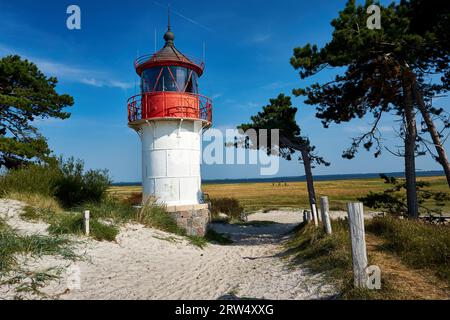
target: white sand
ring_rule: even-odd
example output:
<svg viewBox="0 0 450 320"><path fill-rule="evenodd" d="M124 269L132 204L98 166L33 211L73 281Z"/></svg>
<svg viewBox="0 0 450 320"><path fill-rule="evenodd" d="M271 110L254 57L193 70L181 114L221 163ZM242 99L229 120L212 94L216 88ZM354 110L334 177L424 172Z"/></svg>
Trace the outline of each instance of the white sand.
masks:
<svg viewBox="0 0 450 320"><path fill-rule="evenodd" d="M65 271L59 281L54 281L42 290L53 297L63 299L210 299L242 297L274 299L314 299L331 297L334 289L329 285L323 285L324 281L320 275L314 275L300 267L290 268L287 259L280 256L283 240L287 239L286 232L302 219L300 212L273 211L268 213L257 213L249 216L250 221L258 220L275 221L279 223L265 226L244 226L217 224L213 227L219 232L229 234L234 241L233 245L223 246L210 244L204 249L196 248L183 238L135 224L129 224L122 227L116 243L84 239L77 250L81 253L85 252L87 259L75 263L81 270L81 290L68 291ZM8 223L25 233L44 233L46 225L42 223L37 224L21 221L19 214L22 206L19 202L0 199L0 216L9 216ZM66 268L72 263L53 257L45 257L39 260L29 259L27 266L36 270L52 266ZM12 298L12 292L0 287L0 298Z"/></svg>

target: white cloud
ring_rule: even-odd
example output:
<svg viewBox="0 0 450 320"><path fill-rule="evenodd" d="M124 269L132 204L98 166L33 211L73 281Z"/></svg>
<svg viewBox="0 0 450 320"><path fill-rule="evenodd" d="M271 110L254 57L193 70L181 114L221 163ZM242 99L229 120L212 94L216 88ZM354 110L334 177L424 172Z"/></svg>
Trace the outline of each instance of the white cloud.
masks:
<svg viewBox="0 0 450 320"><path fill-rule="evenodd" d="M273 90L286 88L295 85L295 82L286 82L276 81L265 85L261 87L261 89L266 90Z"/></svg>
<svg viewBox="0 0 450 320"><path fill-rule="evenodd" d="M251 43L257 44L258 43L263 43L271 39L272 35L269 33L259 33L254 35L249 39Z"/></svg>
<svg viewBox="0 0 450 320"><path fill-rule="evenodd" d="M54 76L58 78L58 80L62 80L79 83L96 87L107 87L123 89L133 88L134 84L115 80L108 72L80 66L71 66L71 64L67 62L63 63L62 62L39 58L40 57L34 57L25 53L22 53L9 47L0 44L0 54L8 55L9 54L17 54L31 61L37 65L42 72L48 76Z"/></svg>
<svg viewBox="0 0 450 320"><path fill-rule="evenodd" d="M219 98L223 96L223 94L221 93L216 93L212 95L211 98L213 100L219 99Z"/></svg>

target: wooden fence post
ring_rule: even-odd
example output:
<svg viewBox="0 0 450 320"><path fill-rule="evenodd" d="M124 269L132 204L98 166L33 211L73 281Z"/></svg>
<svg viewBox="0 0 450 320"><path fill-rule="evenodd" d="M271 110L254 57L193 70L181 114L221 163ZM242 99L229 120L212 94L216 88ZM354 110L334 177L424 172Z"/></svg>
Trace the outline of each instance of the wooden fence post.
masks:
<svg viewBox="0 0 450 320"><path fill-rule="evenodd" d="M367 278L368 280L366 269L368 265L365 239L364 220L363 203L348 203L348 211L350 231L352 250L352 255L354 279L354 286L358 288L367 288Z"/></svg>
<svg viewBox="0 0 450 320"><path fill-rule="evenodd" d="M312 215L314 222L314 223L317 228L318 224L318 218L317 209L315 204L312 204Z"/></svg>
<svg viewBox="0 0 450 320"><path fill-rule="evenodd" d="M90 212L91 211L87 210L85 211L84 212L84 225L85 233L88 237L90 233Z"/></svg>
<svg viewBox="0 0 450 320"><path fill-rule="evenodd" d="M324 196L325 197L321 197L320 202L321 200L321 213L322 219L326 233L328 234L332 234L332 230L330 218L329 213L329 206L328 197Z"/></svg>

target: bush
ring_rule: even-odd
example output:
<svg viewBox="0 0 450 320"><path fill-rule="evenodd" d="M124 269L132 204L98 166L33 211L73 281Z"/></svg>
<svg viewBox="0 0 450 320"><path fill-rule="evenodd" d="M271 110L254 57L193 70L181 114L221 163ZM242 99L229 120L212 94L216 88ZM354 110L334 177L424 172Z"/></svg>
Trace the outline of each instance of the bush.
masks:
<svg viewBox="0 0 450 320"><path fill-rule="evenodd" d="M92 170L84 171L84 162L70 158L66 161L59 159L56 163L45 165L38 165L34 164L15 170L10 170L0 177L0 196L16 195L16 198L22 198L17 195L22 195L26 194L28 198L38 195L56 199L65 207L71 207L87 201L100 201L105 198L111 182L106 170Z"/></svg>
<svg viewBox="0 0 450 320"><path fill-rule="evenodd" d="M55 165L38 165L33 164L19 169L14 169L7 171L5 175L0 176L0 193L3 197L8 193L19 193L34 194L48 196L52 196L55 194L57 187L56 183L62 176L61 170Z"/></svg>
<svg viewBox="0 0 450 320"><path fill-rule="evenodd" d="M241 214L244 210L243 206L241 206L238 200L234 198L211 198L211 212L213 219L217 219L220 213L224 214L228 216L230 220L235 221L241 221Z"/></svg>
<svg viewBox="0 0 450 320"><path fill-rule="evenodd" d="M84 173L84 163L80 160L75 161L74 158L70 158L67 162L60 161L60 168L62 172L62 177L56 182L57 186L55 195L61 202L63 206L70 207L89 201L100 202L106 195L107 189L111 186L111 181L106 170L90 170Z"/></svg>

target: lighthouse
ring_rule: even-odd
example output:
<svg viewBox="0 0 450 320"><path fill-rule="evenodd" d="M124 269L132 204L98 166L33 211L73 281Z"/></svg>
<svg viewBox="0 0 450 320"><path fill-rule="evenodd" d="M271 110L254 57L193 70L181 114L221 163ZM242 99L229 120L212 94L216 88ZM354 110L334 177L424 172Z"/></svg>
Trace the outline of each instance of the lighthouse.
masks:
<svg viewBox="0 0 450 320"><path fill-rule="evenodd" d="M208 205L204 203L201 188L201 180L200 165L202 132L212 124L212 101L199 93L199 79L202 75L204 70L204 63L200 60L181 53L174 45L175 36L171 29L169 16L168 30L164 35L165 46L156 53L140 57L135 61L134 66L137 74L140 78L140 94L131 97L128 101L128 126L136 131L141 139L142 149L142 172L143 202L150 197L165 205L168 213L174 217L178 225L183 228L191 235L204 235L209 219L209 212Z"/></svg>

